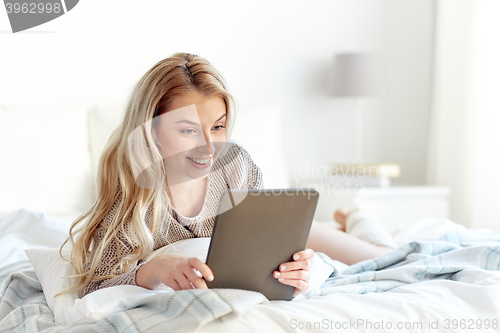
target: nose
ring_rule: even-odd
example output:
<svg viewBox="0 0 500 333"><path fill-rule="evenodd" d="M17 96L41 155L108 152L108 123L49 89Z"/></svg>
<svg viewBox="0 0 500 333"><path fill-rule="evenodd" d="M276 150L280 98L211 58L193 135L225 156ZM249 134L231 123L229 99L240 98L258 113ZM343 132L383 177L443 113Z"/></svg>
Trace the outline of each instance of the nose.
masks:
<svg viewBox="0 0 500 333"><path fill-rule="evenodd" d="M196 149L201 153L203 153L212 156L215 152L215 147L213 144L211 137L210 132L208 132L204 131L203 140L205 141L201 143L201 145Z"/></svg>

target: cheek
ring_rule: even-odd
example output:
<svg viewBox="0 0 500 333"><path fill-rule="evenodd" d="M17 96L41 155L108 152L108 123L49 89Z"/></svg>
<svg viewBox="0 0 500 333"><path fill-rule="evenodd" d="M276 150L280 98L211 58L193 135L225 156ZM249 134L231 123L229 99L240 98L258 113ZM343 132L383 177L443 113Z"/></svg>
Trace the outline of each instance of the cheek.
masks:
<svg viewBox="0 0 500 333"><path fill-rule="evenodd" d="M164 157L167 157L178 154L183 154L184 152L189 151L192 147L192 143L184 137L177 135L173 133L169 133L159 138L162 145L162 149Z"/></svg>
<svg viewBox="0 0 500 333"><path fill-rule="evenodd" d="M212 136L212 141L217 142L227 142L227 133L226 131L222 131Z"/></svg>
<svg viewBox="0 0 500 333"><path fill-rule="evenodd" d="M212 143L215 148L215 153L214 155L216 159L221 153L223 149L224 150L226 148L229 143L224 140L216 140L218 141L213 141Z"/></svg>

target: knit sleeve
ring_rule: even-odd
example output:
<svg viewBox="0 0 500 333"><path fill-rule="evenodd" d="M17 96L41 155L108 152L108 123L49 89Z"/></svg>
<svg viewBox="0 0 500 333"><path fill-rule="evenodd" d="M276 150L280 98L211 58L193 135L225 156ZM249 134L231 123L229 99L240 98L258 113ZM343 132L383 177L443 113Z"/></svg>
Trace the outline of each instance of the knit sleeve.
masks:
<svg viewBox="0 0 500 333"><path fill-rule="evenodd" d="M118 253L117 248L119 248L122 255L128 254L134 251L136 248L129 245L125 246L124 244L128 244L122 232L118 230L117 234L118 242L112 240L104 250L102 257L94 273L94 277L114 274L118 273L112 269L118 262ZM136 285L136 271L146 262L142 262L129 270L129 271L121 274L115 277L104 280L92 282L84 289L83 296L97 290L113 286L122 285ZM94 235L93 241L94 243L94 249L102 240L106 232L106 226L109 225L111 220L116 213L117 209L117 203L115 203L100 224ZM129 215L127 223L132 218Z"/></svg>

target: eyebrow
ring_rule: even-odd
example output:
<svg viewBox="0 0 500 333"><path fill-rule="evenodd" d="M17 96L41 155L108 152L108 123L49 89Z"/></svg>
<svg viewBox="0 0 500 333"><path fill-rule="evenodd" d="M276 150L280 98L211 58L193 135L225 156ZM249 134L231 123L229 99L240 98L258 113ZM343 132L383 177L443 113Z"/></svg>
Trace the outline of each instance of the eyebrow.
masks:
<svg viewBox="0 0 500 333"><path fill-rule="evenodd" d="M221 117L214 122L215 123L216 123L222 119L226 116L226 113L224 113Z"/></svg>
<svg viewBox="0 0 500 333"><path fill-rule="evenodd" d="M200 124L184 119L185 120L180 120L176 122L176 124L181 123L185 123L190 124L196 126L200 126Z"/></svg>
<svg viewBox="0 0 500 333"><path fill-rule="evenodd" d="M176 122L176 124L179 123L186 123L196 126L200 126L200 124L196 123L186 119L182 120L180 120ZM226 113L224 113L221 117L214 122L215 123L216 123L222 119L226 116Z"/></svg>

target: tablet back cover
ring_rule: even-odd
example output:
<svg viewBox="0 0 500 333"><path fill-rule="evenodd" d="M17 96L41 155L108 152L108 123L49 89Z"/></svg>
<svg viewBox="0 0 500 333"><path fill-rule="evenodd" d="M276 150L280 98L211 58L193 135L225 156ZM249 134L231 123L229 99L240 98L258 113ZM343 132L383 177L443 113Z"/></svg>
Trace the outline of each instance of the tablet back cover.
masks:
<svg viewBox="0 0 500 333"><path fill-rule="evenodd" d="M232 288L249 290L261 292L270 300L289 300L293 297L294 287L280 283L272 274L281 263L292 261L292 254L305 248L319 196L318 192L313 189L286 189L281 190L273 189L229 190L222 195L218 209L220 213L216 218L207 258L207 264L214 273L214 281L206 281L209 288Z"/></svg>

